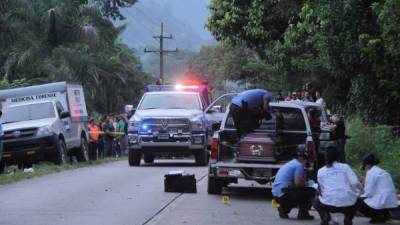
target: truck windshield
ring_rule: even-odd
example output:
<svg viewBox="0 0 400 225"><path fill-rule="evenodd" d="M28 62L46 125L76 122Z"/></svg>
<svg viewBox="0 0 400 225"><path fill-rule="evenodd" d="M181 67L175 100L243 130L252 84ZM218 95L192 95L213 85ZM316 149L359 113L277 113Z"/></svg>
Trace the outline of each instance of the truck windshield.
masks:
<svg viewBox="0 0 400 225"><path fill-rule="evenodd" d="M322 108L311 106L310 107L306 107L306 111L308 115L309 111L313 109L313 110L317 110L320 111L320 120L322 123L326 123L329 122L329 121L326 111L321 109Z"/></svg>
<svg viewBox="0 0 400 225"><path fill-rule="evenodd" d="M5 111L3 115L3 123L7 123L23 121L34 120L49 118L53 118L55 117L55 113L54 108L52 103L48 102L49 103L42 103L26 105L18 106L11 107L6 110Z"/></svg>
<svg viewBox="0 0 400 225"><path fill-rule="evenodd" d="M161 94L147 94L138 108L139 110L156 109L196 109L201 110L201 106L199 100L198 95L194 94L182 93L165 93Z"/></svg>

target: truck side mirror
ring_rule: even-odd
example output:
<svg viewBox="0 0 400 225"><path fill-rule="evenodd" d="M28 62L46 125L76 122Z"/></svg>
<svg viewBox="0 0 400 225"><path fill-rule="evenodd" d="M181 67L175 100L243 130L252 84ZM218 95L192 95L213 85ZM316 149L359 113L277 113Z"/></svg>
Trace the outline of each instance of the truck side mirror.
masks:
<svg viewBox="0 0 400 225"><path fill-rule="evenodd" d="M219 105L214 105L216 106L212 106L209 110L208 109L206 113L210 114L211 113L222 113L222 107Z"/></svg>
<svg viewBox="0 0 400 225"><path fill-rule="evenodd" d="M61 112L60 117L62 119L70 117L70 112L66 111L62 111L64 112Z"/></svg>

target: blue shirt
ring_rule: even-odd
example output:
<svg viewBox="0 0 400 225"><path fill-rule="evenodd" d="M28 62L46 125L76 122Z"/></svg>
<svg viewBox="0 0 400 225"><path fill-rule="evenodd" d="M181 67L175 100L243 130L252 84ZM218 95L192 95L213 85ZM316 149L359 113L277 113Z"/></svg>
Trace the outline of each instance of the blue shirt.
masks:
<svg viewBox="0 0 400 225"><path fill-rule="evenodd" d="M297 159L293 159L281 167L276 175L276 177L274 182L272 186L272 193L274 197L279 197L283 196L284 193L282 191L283 188L286 188L292 185L294 185L294 178L297 177L302 177L304 174L304 167Z"/></svg>
<svg viewBox="0 0 400 225"><path fill-rule="evenodd" d="M232 103L240 107L244 107L242 101L247 102L248 106L248 109L252 110L253 109L260 108L263 104L263 98L266 97L270 97L270 95L268 91L261 89L251 89L253 90L248 90L240 93L240 94L233 98L231 103Z"/></svg>

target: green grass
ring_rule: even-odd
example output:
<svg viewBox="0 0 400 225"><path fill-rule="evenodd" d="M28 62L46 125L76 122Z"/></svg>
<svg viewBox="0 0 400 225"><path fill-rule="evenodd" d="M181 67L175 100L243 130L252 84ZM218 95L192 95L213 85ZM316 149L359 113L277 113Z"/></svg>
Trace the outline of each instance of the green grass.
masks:
<svg viewBox="0 0 400 225"><path fill-rule="evenodd" d="M363 156L369 153L373 153L377 155L381 162L379 166L387 171L391 174L397 189L400 190L400 138L393 135L391 127L380 125L366 125L358 118L347 120L347 134L352 138L347 140L346 149L346 154L348 162L349 162L360 176L365 176L364 172L360 170L361 163Z"/></svg>
<svg viewBox="0 0 400 225"><path fill-rule="evenodd" d="M93 166L116 161L127 160L126 156L119 158L108 158L98 159L97 161L81 162L69 164L69 163L64 164L60 165L56 165L52 163L47 162L43 162L38 164L33 165L34 172L24 172L16 166L12 166L6 167L5 172L0 175L0 185L2 185L26 179L30 179L36 177L43 176L48 174L62 172L62 171L76 169L84 167Z"/></svg>

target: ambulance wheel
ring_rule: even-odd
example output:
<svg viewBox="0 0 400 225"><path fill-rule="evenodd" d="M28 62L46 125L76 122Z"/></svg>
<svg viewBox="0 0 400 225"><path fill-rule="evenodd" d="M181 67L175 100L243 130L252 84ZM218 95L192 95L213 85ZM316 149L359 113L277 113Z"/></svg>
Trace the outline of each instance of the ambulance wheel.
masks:
<svg viewBox="0 0 400 225"><path fill-rule="evenodd" d="M59 139L58 144L57 148L56 146L56 151L53 157L53 163L58 164L62 164L66 162L67 160L67 152L66 145L63 139Z"/></svg>
<svg viewBox="0 0 400 225"><path fill-rule="evenodd" d="M144 154L144 162L147 163L153 163L154 161L155 156L150 154Z"/></svg>
<svg viewBox="0 0 400 225"><path fill-rule="evenodd" d="M208 151L204 150L200 152L195 154L195 161L196 165L201 166L203 166L207 165L208 159Z"/></svg>
<svg viewBox="0 0 400 225"><path fill-rule="evenodd" d="M210 194L220 195L222 192L223 187L222 183L217 179L219 178L211 177L209 175L208 180L207 192Z"/></svg>
<svg viewBox="0 0 400 225"><path fill-rule="evenodd" d="M84 137L81 137L81 144L79 150L78 148L77 157L77 161L80 162L85 162L89 160L89 152L88 143Z"/></svg>
<svg viewBox="0 0 400 225"><path fill-rule="evenodd" d="M130 166L139 166L140 164L141 158L141 154L139 154L132 151L134 150L129 150L128 157L128 161Z"/></svg>

